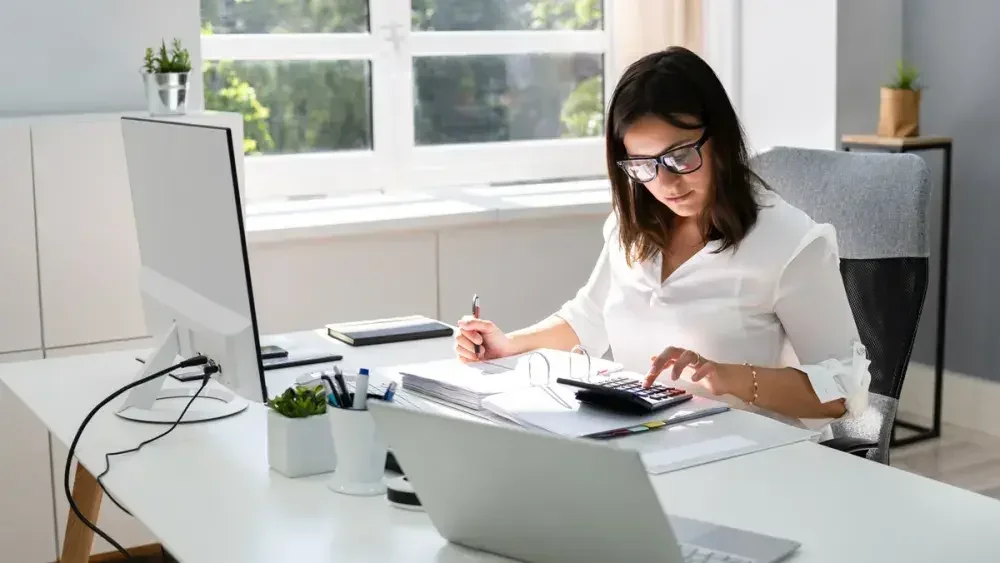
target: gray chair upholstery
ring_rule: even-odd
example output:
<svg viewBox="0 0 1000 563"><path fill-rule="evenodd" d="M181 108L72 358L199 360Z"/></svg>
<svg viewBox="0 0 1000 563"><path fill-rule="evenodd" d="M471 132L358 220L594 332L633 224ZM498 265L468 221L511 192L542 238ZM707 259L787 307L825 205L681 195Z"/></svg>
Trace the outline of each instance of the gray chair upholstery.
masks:
<svg viewBox="0 0 1000 563"><path fill-rule="evenodd" d="M927 211L931 188L928 168L920 157L910 154L860 153L777 147L754 156L752 167L769 186L787 201L805 212L818 222L831 224L836 228L841 260L841 272L862 342L867 350L872 378L868 411L852 419L835 422L832 426L834 438L827 445L888 464L889 443L896 410L926 293L929 261Z"/></svg>

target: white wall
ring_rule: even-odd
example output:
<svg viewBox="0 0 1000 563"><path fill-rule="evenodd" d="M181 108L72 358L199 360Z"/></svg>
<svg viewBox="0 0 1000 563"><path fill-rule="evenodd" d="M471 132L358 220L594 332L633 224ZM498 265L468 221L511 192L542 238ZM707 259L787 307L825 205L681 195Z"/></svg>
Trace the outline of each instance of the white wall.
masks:
<svg viewBox="0 0 1000 563"><path fill-rule="evenodd" d="M189 50L197 65L191 99L191 109L202 109L200 66L200 5L198 0L3 0L0 4L0 67L4 76L0 90L0 115L101 112L143 109L145 105L140 70L145 47L159 44L160 40L178 37Z"/></svg>
<svg viewBox="0 0 1000 563"><path fill-rule="evenodd" d="M902 0L809 0L756 0L740 3L739 108L752 148L759 151L777 145L825 149L838 149L840 135L844 133L874 133L877 124L879 89L891 72L902 51Z"/></svg>
<svg viewBox="0 0 1000 563"><path fill-rule="evenodd" d="M816 148L834 148L836 115L837 0L755 0L742 3L741 59L741 111L751 146L757 151L776 145L788 145Z"/></svg>
<svg viewBox="0 0 1000 563"><path fill-rule="evenodd" d="M837 139L842 134L873 133L877 126L879 107L879 87L888 81L902 55L903 25L903 0L839 0L837 29L838 37L837 80Z"/></svg>

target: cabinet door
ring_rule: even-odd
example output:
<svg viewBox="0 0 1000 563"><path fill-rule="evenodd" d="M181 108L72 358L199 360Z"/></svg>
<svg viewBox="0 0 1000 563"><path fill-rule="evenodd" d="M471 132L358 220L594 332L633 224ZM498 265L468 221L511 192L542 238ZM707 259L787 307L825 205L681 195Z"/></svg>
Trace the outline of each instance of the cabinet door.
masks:
<svg viewBox="0 0 1000 563"><path fill-rule="evenodd" d="M33 563L56 561L55 539L53 532L53 499L49 470L49 451L48 432L44 426L19 399L0 384L0 472L0 560ZM41 358L40 350L10 354L0 354L0 362L26 361Z"/></svg>
<svg viewBox="0 0 1000 563"><path fill-rule="evenodd" d="M32 127L38 233L39 268L43 313L44 340L46 348L141 337L147 335L138 285L139 255L119 118L108 116L89 121L47 122Z"/></svg>
<svg viewBox="0 0 1000 563"><path fill-rule="evenodd" d="M0 289L0 352L42 348L39 306L31 158L30 131L28 125L0 124Z"/></svg>

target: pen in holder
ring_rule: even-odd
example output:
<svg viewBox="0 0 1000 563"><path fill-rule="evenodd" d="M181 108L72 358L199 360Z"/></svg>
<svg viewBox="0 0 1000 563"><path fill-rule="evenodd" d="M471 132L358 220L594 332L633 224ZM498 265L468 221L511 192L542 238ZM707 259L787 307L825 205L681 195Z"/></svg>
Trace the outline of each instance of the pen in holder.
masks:
<svg viewBox="0 0 1000 563"><path fill-rule="evenodd" d="M384 494L387 490L383 480L384 470L388 448L384 441L378 436L373 418L370 411L366 409L362 410L339 408L331 408L326 411L330 422L337 462L333 475L328 484L329 489L343 494L369 496Z"/></svg>

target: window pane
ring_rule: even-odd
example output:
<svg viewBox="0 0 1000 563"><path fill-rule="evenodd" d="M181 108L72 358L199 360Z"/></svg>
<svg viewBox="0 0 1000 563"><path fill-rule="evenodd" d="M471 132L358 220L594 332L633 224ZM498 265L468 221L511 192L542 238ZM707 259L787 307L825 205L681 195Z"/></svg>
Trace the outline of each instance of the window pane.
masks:
<svg viewBox="0 0 1000 563"><path fill-rule="evenodd" d="M415 137L418 144L485 142L599 136L603 130L603 56L595 54L531 54L533 55L424 57L414 59L415 98Z"/></svg>
<svg viewBox="0 0 1000 563"><path fill-rule="evenodd" d="M208 33L233 34L367 32L368 28L368 0L201 0L201 11L203 31Z"/></svg>
<svg viewBox="0 0 1000 563"><path fill-rule="evenodd" d="M206 109L241 113L244 117L244 147L247 154L280 154L355 149L368 149L372 148L370 63L366 61L206 61L204 73Z"/></svg>
<svg viewBox="0 0 1000 563"><path fill-rule="evenodd" d="M602 0L412 0L412 29L417 30L453 31L464 30L513 30L600 29L602 25Z"/></svg>

